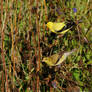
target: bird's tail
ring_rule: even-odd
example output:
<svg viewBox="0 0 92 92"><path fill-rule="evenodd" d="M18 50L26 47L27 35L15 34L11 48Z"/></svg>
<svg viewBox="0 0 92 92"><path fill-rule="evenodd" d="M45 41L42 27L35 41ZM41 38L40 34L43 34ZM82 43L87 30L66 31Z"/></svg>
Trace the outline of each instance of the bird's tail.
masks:
<svg viewBox="0 0 92 92"><path fill-rule="evenodd" d="M77 50L76 48L70 51L71 52L67 52L63 53L65 54L65 57L67 57Z"/></svg>

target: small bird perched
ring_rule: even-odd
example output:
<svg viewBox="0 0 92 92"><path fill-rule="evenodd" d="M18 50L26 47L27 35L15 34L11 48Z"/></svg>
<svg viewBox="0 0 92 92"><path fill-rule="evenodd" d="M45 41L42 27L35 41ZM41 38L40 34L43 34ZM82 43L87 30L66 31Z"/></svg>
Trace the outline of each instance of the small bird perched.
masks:
<svg viewBox="0 0 92 92"><path fill-rule="evenodd" d="M68 31L72 29L75 24L76 26L76 23L72 21L69 21L65 22L60 22L62 23L58 22L60 23L53 22L49 22L47 23L47 27L53 32L57 34L62 34L62 35L66 33Z"/></svg>
<svg viewBox="0 0 92 92"><path fill-rule="evenodd" d="M55 54L52 55L48 57L44 57L42 61L43 62L45 62L48 66L52 67L50 66L55 66L60 65L65 59L66 61L66 58L74 52L77 50L75 49L71 50L73 51L62 53L62 52Z"/></svg>

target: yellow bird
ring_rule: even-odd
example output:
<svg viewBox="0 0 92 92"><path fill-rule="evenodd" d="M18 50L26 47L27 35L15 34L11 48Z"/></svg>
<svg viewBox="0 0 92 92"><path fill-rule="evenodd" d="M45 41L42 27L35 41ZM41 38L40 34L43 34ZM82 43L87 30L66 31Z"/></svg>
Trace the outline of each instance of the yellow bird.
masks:
<svg viewBox="0 0 92 92"><path fill-rule="evenodd" d="M62 52L55 54L52 55L48 57L44 57L42 61L43 62L44 62L49 66L55 66L60 65L65 59L66 61L66 58L74 52L77 50L75 49L71 50L73 51L62 53Z"/></svg>
<svg viewBox="0 0 92 92"><path fill-rule="evenodd" d="M76 25L75 22L71 21L66 21L68 22L58 22L60 23L53 22L49 22L47 23L47 27L53 32L57 34L64 34L71 29L72 29L73 26Z"/></svg>

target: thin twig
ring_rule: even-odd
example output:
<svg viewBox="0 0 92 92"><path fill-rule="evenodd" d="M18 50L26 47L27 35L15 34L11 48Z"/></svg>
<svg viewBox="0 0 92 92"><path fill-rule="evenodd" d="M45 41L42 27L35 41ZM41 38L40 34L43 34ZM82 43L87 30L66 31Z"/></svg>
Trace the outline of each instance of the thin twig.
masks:
<svg viewBox="0 0 92 92"><path fill-rule="evenodd" d="M35 1L37 1L36 4L37 9L36 18L36 25L38 36L38 54L37 67L37 73L40 69L40 30L38 18L39 14L38 16L38 9L39 9L38 5L39 1L37 0ZM37 76L37 92L39 92L39 76Z"/></svg>
<svg viewBox="0 0 92 92"><path fill-rule="evenodd" d="M3 65L3 68L5 72L6 82L6 91L8 92L8 84L7 73L5 60L4 49L4 31L6 24L7 17L6 19L7 13L7 2L6 5L6 9L4 19L3 21L3 0L1 0L1 18L2 24L1 31L2 29L1 34L1 45L2 43L1 48L1 53ZM3 80L3 79L2 78L2 80ZM3 91L4 91L4 90L3 89Z"/></svg>

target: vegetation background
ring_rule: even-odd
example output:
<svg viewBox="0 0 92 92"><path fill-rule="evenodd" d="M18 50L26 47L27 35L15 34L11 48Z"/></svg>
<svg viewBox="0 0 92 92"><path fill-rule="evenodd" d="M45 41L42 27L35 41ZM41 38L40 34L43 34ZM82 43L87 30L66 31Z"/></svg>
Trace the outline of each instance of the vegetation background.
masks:
<svg viewBox="0 0 92 92"><path fill-rule="evenodd" d="M80 92L91 92L92 90L92 1L90 0L0 0L0 92ZM75 48L78 48L78 52L68 57L66 61L62 63L61 67L55 69L55 71L51 68L50 68L46 65L41 66L41 62L43 57L49 56L60 51L70 51ZM80 19L81 23L76 26L72 31L67 32L64 36L60 37L59 36L54 34L54 37L51 32L51 31L47 29L46 24L48 21L59 22L65 21L68 20L73 20L76 24Z"/></svg>

